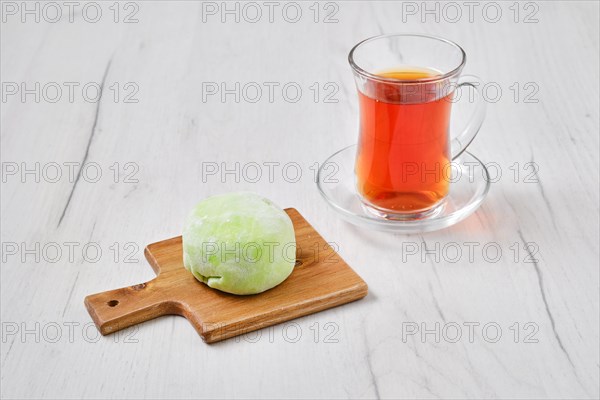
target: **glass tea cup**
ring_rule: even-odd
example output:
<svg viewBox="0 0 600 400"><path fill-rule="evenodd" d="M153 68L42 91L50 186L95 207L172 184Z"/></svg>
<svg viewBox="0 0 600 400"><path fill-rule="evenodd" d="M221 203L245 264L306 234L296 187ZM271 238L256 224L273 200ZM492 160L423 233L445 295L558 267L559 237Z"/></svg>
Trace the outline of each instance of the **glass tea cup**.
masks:
<svg viewBox="0 0 600 400"><path fill-rule="evenodd" d="M482 96L480 79L474 76L460 76L466 61L466 54L460 46L448 40L431 36L414 34L393 34L373 37L360 42L351 50L348 58L353 71L359 98L360 118L360 130L355 165L356 189L364 208L382 218L397 220L415 220L435 216L441 211L450 190L453 160L463 153L479 131L485 116L485 103ZM451 138L449 130L452 105L457 98L456 91L465 86L472 86L477 93L474 112L466 126L456 137Z"/></svg>

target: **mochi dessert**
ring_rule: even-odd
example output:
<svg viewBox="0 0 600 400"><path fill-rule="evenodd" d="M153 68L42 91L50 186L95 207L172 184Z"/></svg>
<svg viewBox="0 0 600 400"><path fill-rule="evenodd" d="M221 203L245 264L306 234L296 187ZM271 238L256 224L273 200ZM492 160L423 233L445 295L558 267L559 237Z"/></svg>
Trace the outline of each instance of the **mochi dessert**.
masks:
<svg viewBox="0 0 600 400"><path fill-rule="evenodd" d="M200 281L212 288L233 294L244 295L260 293L276 286L285 280L291 273L295 264L296 243L293 225L289 216L280 208L268 199L253 193L241 192L212 196L198 203L187 218L183 232L183 256L184 266Z"/></svg>

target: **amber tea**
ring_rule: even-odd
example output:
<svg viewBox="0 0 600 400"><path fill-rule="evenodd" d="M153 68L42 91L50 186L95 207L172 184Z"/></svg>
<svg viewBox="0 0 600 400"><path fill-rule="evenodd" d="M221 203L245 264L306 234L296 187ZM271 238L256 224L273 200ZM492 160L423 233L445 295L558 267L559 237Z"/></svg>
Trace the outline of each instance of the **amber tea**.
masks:
<svg viewBox="0 0 600 400"><path fill-rule="evenodd" d="M357 189L363 200L378 209L391 210L400 213L418 213L430 209L443 200L449 191L449 165L451 158L448 132L450 119L452 93L440 97L440 89L430 80L441 74L433 70L420 68L379 72L375 75L388 79L383 80L371 79L359 94L361 115L357 158L355 168Z"/></svg>

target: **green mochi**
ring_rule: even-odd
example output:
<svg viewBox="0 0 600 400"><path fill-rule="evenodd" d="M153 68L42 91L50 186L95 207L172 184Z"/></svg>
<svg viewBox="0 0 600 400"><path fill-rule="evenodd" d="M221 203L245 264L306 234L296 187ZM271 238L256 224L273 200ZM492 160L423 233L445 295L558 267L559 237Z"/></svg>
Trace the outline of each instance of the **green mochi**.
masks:
<svg viewBox="0 0 600 400"><path fill-rule="evenodd" d="M210 287L229 293L241 295L256 294L272 288L283 282L291 273L295 264L296 243L293 225L289 216L280 208L269 200L254 193L241 192L212 196L198 203L187 218L183 232L183 257L184 265L197 279Z"/></svg>

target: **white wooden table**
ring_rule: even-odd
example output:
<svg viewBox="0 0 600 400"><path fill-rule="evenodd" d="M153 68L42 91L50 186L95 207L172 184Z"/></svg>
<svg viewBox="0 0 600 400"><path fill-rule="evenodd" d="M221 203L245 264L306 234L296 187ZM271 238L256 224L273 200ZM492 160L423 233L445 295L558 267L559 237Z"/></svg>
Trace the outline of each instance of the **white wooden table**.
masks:
<svg viewBox="0 0 600 400"><path fill-rule="evenodd" d="M597 1L464 3L339 1L324 3L235 3L181 1L54 3L2 1L1 56L2 259L1 276L1 398L495 398L599 398L599 7ZM443 36L462 44L469 56L465 72L477 74L487 82L488 117L471 150L499 173L482 208L464 222L443 231L420 235L397 235L361 230L340 220L319 196L314 183L315 166L337 150L357 140L357 98L347 58L348 49L365 37L391 32L417 32ZM250 189L302 213L370 285L366 299L214 345L206 345L183 317L162 317L112 336L99 337L82 303L85 295L149 280L154 276L142 253L144 245L180 234L185 215L196 202L210 194Z"/></svg>

